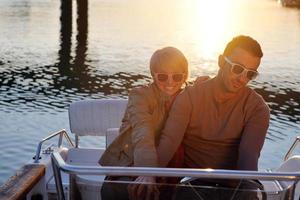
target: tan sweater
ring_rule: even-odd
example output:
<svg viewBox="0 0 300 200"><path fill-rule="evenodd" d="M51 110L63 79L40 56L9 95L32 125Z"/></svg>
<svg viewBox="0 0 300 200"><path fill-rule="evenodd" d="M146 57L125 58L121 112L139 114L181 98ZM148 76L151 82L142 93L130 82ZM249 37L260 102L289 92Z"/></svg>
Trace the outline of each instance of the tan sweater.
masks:
<svg viewBox="0 0 300 200"><path fill-rule="evenodd" d="M193 168L235 169L248 170L257 170L257 164L261 149L263 145L269 122L269 109L262 97L253 90L247 87L240 90L237 94L231 95L226 94L221 89L219 80L216 78L203 82L199 82L189 87L177 97L170 112L164 128L162 132L159 144L157 148L160 165L165 166L171 158L181 142L183 142L185 153L185 166Z"/></svg>

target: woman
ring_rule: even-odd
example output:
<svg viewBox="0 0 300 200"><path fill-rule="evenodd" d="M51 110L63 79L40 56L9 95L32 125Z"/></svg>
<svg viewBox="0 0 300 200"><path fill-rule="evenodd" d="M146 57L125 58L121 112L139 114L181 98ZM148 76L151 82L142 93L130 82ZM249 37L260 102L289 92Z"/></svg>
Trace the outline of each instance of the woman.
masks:
<svg viewBox="0 0 300 200"><path fill-rule="evenodd" d="M176 96L182 88L188 77L188 64L187 60L181 51L173 47L165 47L154 52L150 61L150 70L153 82L148 85L133 89L130 93L127 108L120 129L119 135L111 144L104 153L99 161L102 166L124 166L147 167L155 167L159 166L159 162L156 151L156 145L170 108ZM104 199L128 199L128 195L123 194L128 190L124 187L113 187L105 183L102 188L102 195ZM154 177L107 177L106 180L135 180L141 182L155 182ZM179 155L183 156L183 151Z"/></svg>

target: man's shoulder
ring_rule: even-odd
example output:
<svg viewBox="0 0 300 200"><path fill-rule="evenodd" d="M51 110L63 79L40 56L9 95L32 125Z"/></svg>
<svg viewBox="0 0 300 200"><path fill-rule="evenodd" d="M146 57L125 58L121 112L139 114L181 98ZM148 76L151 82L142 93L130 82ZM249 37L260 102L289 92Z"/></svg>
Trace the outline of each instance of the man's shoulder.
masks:
<svg viewBox="0 0 300 200"><path fill-rule="evenodd" d="M198 77L192 82L182 90L176 99L180 99L177 101L186 101L190 102L195 100L196 102L198 98L200 93L203 93L200 91L204 91L207 84L211 79L209 76L201 76L199 77Z"/></svg>
<svg viewBox="0 0 300 200"><path fill-rule="evenodd" d="M209 80L213 80L208 76L200 76L198 77L188 85L185 89L185 91L192 92L190 91L196 90L196 91L200 89L201 88L202 88L206 87L207 83L211 81Z"/></svg>
<svg viewBox="0 0 300 200"><path fill-rule="evenodd" d="M196 78L193 84L194 87L199 87L206 83L210 80L212 79L208 76L200 76Z"/></svg>
<svg viewBox="0 0 300 200"><path fill-rule="evenodd" d="M262 96L253 89L248 87L245 87L245 92L248 94L249 98L250 98L254 100L265 102L265 101Z"/></svg>
<svg viewBox="0 0 300 200"><path fill-rule="evenodd" d="M246 86L245 91L247 95L248 102L252 104L255 107L265 107L266 110L269 110L269 108L266 102L263 97L263 96L258 93L253 89L248 87L247 88Z"/></svg>

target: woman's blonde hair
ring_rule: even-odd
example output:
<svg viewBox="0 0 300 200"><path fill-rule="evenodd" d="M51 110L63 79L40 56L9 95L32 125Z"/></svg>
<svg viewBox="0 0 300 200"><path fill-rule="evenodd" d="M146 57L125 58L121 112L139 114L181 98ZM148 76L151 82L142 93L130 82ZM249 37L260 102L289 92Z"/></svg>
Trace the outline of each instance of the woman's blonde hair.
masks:
<svg viewBox="0 0 300 200"><path fill-rule="evenodd" d="M150 70L152 77L154 74L155 70L163 68L166 66L173 66L174 68L178 68L182 69L183 73L187 74L186 75L186 79L188 76L188 62L186 58L182 52L176 48L174 47L166 47L155 51L152 56L150 60Z"/></svg>

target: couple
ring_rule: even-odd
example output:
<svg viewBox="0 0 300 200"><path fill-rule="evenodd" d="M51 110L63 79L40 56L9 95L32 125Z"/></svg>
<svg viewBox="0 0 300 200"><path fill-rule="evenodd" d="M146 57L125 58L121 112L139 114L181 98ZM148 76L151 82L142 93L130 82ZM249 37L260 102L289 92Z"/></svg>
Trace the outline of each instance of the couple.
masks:
<svg viewBox="0 0 300 200"><path fill-rule="evenodd" d="M256 78L258 74L258 68L263 54L259 43L251 37L240 35L232 39L227 45L223 53L218 59L219 71L215 78L200 77L190 86L183 87L188 77L188 63L184 55L177 48L169 47L158 50L151 56L150 67L153 83L139 88L133 89L129 95L128 105L122 123L119 136L108 148L99 161L100 165L111 166L161 167L211 168L216 169L249 170L257 170L258 160L269 124L269 109L262 97L247 86L248 82ZM143 194L145 187L130 185L116 188L109 184L104 184L102 190L102 199L127 199L131 197L139 199ZM131 181L142 183L154 183L158 180L154 177L107 177L106 180ZM150 193L155 194L157 187L149 187ZM194 198L183 194L187 198Z"/></svg>

